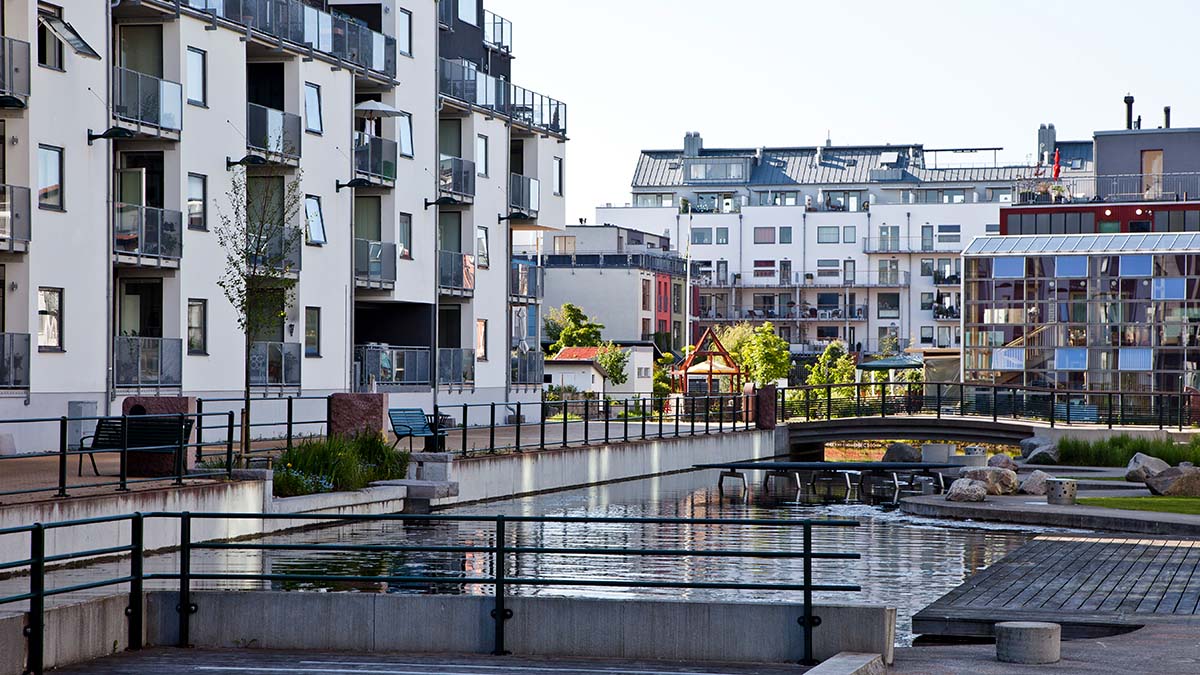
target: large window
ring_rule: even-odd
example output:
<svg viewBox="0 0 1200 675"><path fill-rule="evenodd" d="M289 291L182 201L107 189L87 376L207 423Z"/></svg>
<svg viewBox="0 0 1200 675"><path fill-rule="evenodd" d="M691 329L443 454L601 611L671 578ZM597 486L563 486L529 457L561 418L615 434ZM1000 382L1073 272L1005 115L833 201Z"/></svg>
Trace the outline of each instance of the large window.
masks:
<svg viewBox="0 0 1200 675"><path fill-rule="evenodd" d="M1118 369L1121 371L1148 371L1152 369L1153 355L1153 350L1149 348L1120 348L1119 355Z"/></svg>
<svg viewBox="0 0 1200 675"><path fill-rule="evenodd" d="M837 244L840 240L839 226L819 226L817 229L817 243L822 244Z"/></svg>
<svg viewBox="0 0 1200 675"><path fill-rule="evenodd" d="M458 4L458 18L462 21L474 25L479 25L478 14L477 0L457 0Z"/></svg>
<svg viewBox="0 0 1200 675"><path fill-rule="evenodd" d="M306 357L321 357L320 340L320 321L321 311L319 307L306 307L305 311L304 348Z"/></svg>
<svg viewBox="0 0 1200 675"><path fill-rule="evenodd" d="M58 147L46 145L39 145L38 158L38 207L44 209L65 210L64 170L64 150Z"/></svg>
<svg viewBox="0 0 1200 675"><path fill-rule="evenodd" d="M188 196L187 200L188 218L188 228L195 230L207 230L207 177L200 174L188 173Z"/></svg>
<svg viewBox="0 0 1200 675"><path fill-rule="evenodd" d="M932 310L935 299L933 292L923 292L920 294L921 310Z"/></svg>
<svg viewBox="0 0 1200 675"><path fill-rule="evenodd" d="M488 319L476 319L476 360L481 361L488 361Z"/></svg>
<svg viewBox="0 0 1200 675"><path fill-rule="evenodd" d="M900 318L900 297L899 293L879 293L877 297L877 314L879 319L896 319Z"/></svg>
<svg viewBox="0 0 1200 675"><path fill-rule="evenodd" d="M207 355L207 299L188 299L187 326L187 347L189 355Z"/></svg>
<svg viewBox="0 0 1200 675"><path fill-rule="evenodd" d="M564 162L563 158L553 157L553 170L552 174L553 186L553 194L559 196L564 195L564 185L565 181L564 168Z"/></svg>
<svg viewBox="0 0 1200 675"><path fill-rule="evenodd" d="M843 243L852 244L856 241L856 226L843 226Z"/></svg>
<svg viewBox="0 0 1200 675"><path fill-rule="evenodd" d="M1146 277L1152 275L1152 255L1122 255L1120 258L1120 277Z"/></svg>
<svg viewBox="0 0 1200 675"><path fill-rule="evenodd" d="M411 229L412 215L405 213L397 213L397 220L398 225L397 234L397 248L400 257L406 259L412 259L412 233Z"/></svg>
<svg viewBox="0 0 1200 675"><path fill-rule="evenodd" d="M307 243L314 245L322 245L327 243L327 240L320 198L313 195L307 195L305 198L305 208L307 227Z"/></svg>
<svg viewBox="0 0 1200 675"><path fill-rule="evenodd" d="M792 244L792 228L789 226L783 226L779 228L779 244Z"/></svg>
<svg viewBox="0 0 1200 675"><path fill-rule="evenodd" d="M934 326L921 326L920 331L920 341L922 345L932 345L934 341Z"/></svg>
<svg viewBox="0 0 1200 675"><path fill-rule="evenodd" d="M63 289L42 287L38 292L38 351L64 351L63 328Z"/></svg>
<svg viewBox="0 0 1200 675"><path fill-rule="evenodd" d="M641 284L642 306L642 310L647 311L651 310L651 293L652 295L651 281L647 279L643 279Z"/></svg>
<svg viewBox="0 0 1200 675"><path fill-rule="evenodd" d="M1054 369L1064 371L1083 371L1087 369L1087 348L1056 348L1054 358Z"/></svg>
<svg viewBox="0 0 1200 675"><path fill-rule="evenodd" d="M402 8L397 8L396 40L396 44L398 52L406 56L412 56L412 17L411 12Z"/></svg>
<svg viewBox="0 0 1200 675"><path fill-rule="evenodd" d="M728 244L728 238L729 228L725 227L718 227L714 229L716 233L715 243L719 245L724 245Z"/></svg>
<svg viewBox="0 0 1200 675"><path fill-rule="evenodd" d="M193 47L187 47L187 79L186 86L188 103L204 107L207 103L207 71L206 52Z"/></svg>
<svg viewBox="0 0 1200 675"><path fill-rule="evenodd" d="M1025 261L1024 257L998 257L994 259L993 272L994 278L1023 278L1025 275Z"/></svg>
<svg viewBox="0 0 1200 675"><path fill-rule="evenodd" d="M306 130L310 132L319 134L323 133L323 124L321 108L321 96L320 87L315 84L306 82L304 86L305 90L305 116Z"/></svg>
<svg viewBox="0 0 1200 675"><path fill-rule="evenodd" d="M920 276L925 277L932 277L934 272L934 259L924 259L924 258L920 260Z"/></svg>
<svg viewBox="0 0 1200 675"><path fill-rule="evenodd" d="M997 348L992 351L992 369L999 371L1021 371L1025 369L1025 348L1004 347L1006 348Z"/></svg>
<svg viewBox="0 0 1200 675"><path fill-rule="evenodd" d="M1185 278L1173 277L1171 278L1157 278L1153 279L1152 288L1152 300L1185 300L1186 282Z"/></svg>
<svg viewBox="0 0 1200 675"><path fill-rule="evenodd" d="M399 154L405 157L412 158L414 154L412 118L410 114L403 113L397 117L397 123L399 139Z"/></svg>
<svg viewBox="0 0 1200 675"><path fill-rule="evenodd" d="M488 233L488 228L484 226L477 226L476 247L476 265L481 268L486 268L490 267L490 259Z"/></svg>
<svg viewBox="0 0 1200 675"><path fill-rule="evenodd" d="M1088 275L1088 262L1086 256L1055 256L1055 275L1060 278L1086 278Z"/></svg>
<svg viewBox="0 0 1200 675"><path fill-rule="evenodd" d="M691 230L691 244L712 244L712 228L695 228Z"/></svg>
<svg viewBox="0 0 1200 675"><path fill-rule="evenodd" d="M61 8L41 3L38 7L37 54L37 61L40 66L60 70L65 69L63 44L68 44L77 55L89 58L100 59L100 55L85 41L71 24L64 21Z"/></svg>
<svg viewBox="0 0 1200 675"><path fill-rule="evenodd" d="M755 244L775 244L775 227L755 227L753 231L753 240Z"/></svg>
<svg viewBox="0 0 1200 675"><path fill-rule="evenodd" d="M486 177L489 171L489 144L487 135L478 134L476 141L476 149L475 156L476 168L478 175Z"/></svg>

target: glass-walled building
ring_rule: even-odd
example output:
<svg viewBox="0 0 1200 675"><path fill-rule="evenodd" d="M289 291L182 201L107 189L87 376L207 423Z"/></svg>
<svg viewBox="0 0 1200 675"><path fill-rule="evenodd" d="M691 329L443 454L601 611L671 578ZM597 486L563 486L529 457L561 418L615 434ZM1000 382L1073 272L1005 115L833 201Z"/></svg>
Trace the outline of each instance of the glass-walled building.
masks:
<svg viewBox="0 0 1200 675"><path fill-rule="evenodd" d="M964 373L964 381L1079 391L1178 392L1200 386L1200 234L1114 234L1013 236L978 238L965 250Z"/></svg>

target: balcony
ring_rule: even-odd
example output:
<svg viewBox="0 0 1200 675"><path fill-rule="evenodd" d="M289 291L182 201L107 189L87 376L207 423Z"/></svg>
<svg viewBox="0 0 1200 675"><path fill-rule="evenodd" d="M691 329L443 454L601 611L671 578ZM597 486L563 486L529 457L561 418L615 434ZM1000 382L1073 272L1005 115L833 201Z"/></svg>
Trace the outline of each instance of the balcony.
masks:
<svg viewBox="0 0 1200 675"><path fill-rule="evenodd" d="M441 292L451 295L472 296L474 291L476 271L474 255L450 251L439 251L439 288Z"/></svg>
<svg viewBox="0 0 1200 675"><path fill-rule="evenodd" d="M938 321L957 321L961 319L961 308L956 306L947 306L935 304L933 308L934 319Z"/></svg>
<svg viewBox="0 0 1200 675"><path fill-rule="evenodd" d="M1055 180L1047 178L1024 181L1013 186L1013 205L1043 205L1077 203L1103 203L1173 201L1200 201L1200 173L1194 172L1179 173L1137 174L1118 174L1098 176L1068 177Z"/></svg>
<svg viewBox="0 0 1200 675"><path fill-rule="evenodd" d="M540 183L538 179L516 174L510 174L509 197L509 206L516 213L524 215L531 219L536 219L540 205Z"/></svg>
<svg viewBox="0 0 1200 675"><path fill-rule="evenodd" d="M344 16L331 14L306 5L299 0L184 0L184 5L247 27L272 37L294 43L296 52L305 52L311 44L312 49L374 71L392 78L396 73L396 44L394 38L371 30L357 21Z"/></svg>
<svg viewBox="0 0 1200 675"><path fill-rule="evenodd" d="M567 134L567 105L561 102L478 71L475 65L469 62L441 59L440 64L439 91L442 95L458 100L469 106L490 110L532 130L563 136Z"/></svg>
<svg viewBox="0 0 1200 675"><path fill-rule="evenodd" d="M778 308L767 306L761 306L750 309L725 305L715 305L700 310L696 320L703 322L772 321L828 322L865 321L868 317L868 306L864 304L845 307L794 307Z"/></svg>
<svg viewBox="0 0 1200 675"><path fill-rule="evenodd" d="M30 94L30 54L31 48L29 43L11 38L0 38L0 108L25 108Z"/></svg>
<svg viewBox="0 0 1200 675"><path fill-rule="evenodd" d="M355 239L354 257L356 285L361 288L393 289L396 282L397 248L395 243L374 241L363 239Z"/></svg>
<svg viewBox="0 0 1200 675"><path fill-rule="evenodd" d="M397 143L389 139L373 136L360 132L355 132L354 157L356 174L379 186L391 187L395 183L397 160Z"/></svg>
<svg viewBox="0 0 1200 675"><path fill-rule="evenodd" d="M25 187L4 185L0 185L0 252L26 252L31 239L30 189Z"/></svg>
<svg viewBox="0 0 1200 675"><path fill-rule="evenodd" d="M475 349L447 348L439 348L438 353L438 385L474 386L475 377Z"/></svg>
<svg viewBox="0 0 1200 675"><path fill-rule="evenodd" d="M493 49L507 53L511 53L513 44L512 39L512 25L510 21L485 9L482 24L484 45ZM450 2L440 3L450 5Z"/></svg>
<svg viewBox="0 0 1200 675"><path fill-rule="evenodd" d="M639 269L681 276L686 274L686 260L678 255L643 252L630 253L611 251L576 251L572 253L548 254L541 256L541 266L547 268L588 268Z"/></svg>
<svg viewBox="0 0 1200 675"><path fill-rule="evenodd" d="M475 183L476 173L475 166L473 161L456 157L444 156L440 159L439 172L439 189L441 193L461 202L472 202L475 194Z"/></svg>
<svg viewBox="0 0 1200 675"><path fill-rule="evenodd" d="M355 362L359 365L356 391L367 392L376 391L380 392L401 391L413 388L428 388L431 384L430 349L423 347L399 347L381 344L368 344L355 346Z"/></svg>
<svg viewBox="0 0 1200 675"><path fill-rule="evenodd" d="M148 137L178 139L182 128L183 100L183 89L180 83L165 80L122 67L113 67L113 116L120 125Z"/></svg>
<svg viewBox="0 0 1200 675"><path fill-rule="evenodd" d="M302 268L303 233L298 228L286 227L282 231L278 230L263 243L261 249L249 245L252 269L275 268L293 277L297 277Z"/></svg>
<svg viewBox="0 0 1200 675"><path fill-rule="evenodd" d="M544 383L544 353L532 351L522 353L518 351L513 353L511 360L511 383L515 385L540 386Z"/></svg>
<svg viewBox="0 0 1200 675"><path fill-rule="evenodd" d="M510 296L519 300L530 301L540 300L543 296L543 268L528 262L513 260L510 264Z"/></svg>
<svg viewBox="0 0 1200 675"><path fill-rule="evenodd" d="M961 273L957 272L934 271L933 276L933 281L936 286L957 286L961 285Z"/></svg>
<svg viewBox="0 0 1200 675"><path fill-rule="evenodd" d="M885 253L923 253L946 252L961 252L963 248L960 234L942 235L952 237L955 241L940 241L938 236L928 237L873 237L863 238L863 252L868 254Z"/></svg>
<svg viewBox="0 0 1200 675"><path fill-rule="evenodd" d="M27 333L0 333L0 390L28 389L30 385L30 373L31 335Z"/></svg>
<svg viewBox="0 0 1200 675"><path fill-rule="evenodd" d="M303 345L299 343L259 341L251 343L250 356L250 385L258 387L299 387L301 383L301 356Z"/></svg>
<svg viewBox="0 0 1200 675"><path fill-rule="evenodd" d="M123 388L176 388L181 386L182 370L183 342L181 338L167 338L119 336L114 339L114 357L113 374L115 386Z"/></svg>
<svg viewBox="0 0 1200 675"><path fill-rule="evenodd" d="M455 3L447 1L437 3L438 11L438 21L441 27L445 29L453 29L455 18Z"/></svg>
<svg viewBox="0 0 1200 675"><path fill-rule="evenodd" d="M270 160L278 160L288 164L298 164L301 151L301 119L299 115L284 112L252 103L247 103L246 145L249 151L258 153Z"/></svg>
<svg viewBox="0 0 1200 675"><path fill-rule="evenodd" d="M178 267L182 252L182 234L183 214L178 211L115 202L114 207L113 242L114 257L118 263L154 267Z"/></svg>
<svg viewBox="0 0 1200 675"><path fill-rule="evenodd" d="M910 273L906 271L893 271L847 272L841 269L834 268L827 270L819 270L815 272L796 272L781 274L774 271L760 275L746 276L741 273L735 273L726 278L698 277L693 280L697 285L715 288L788 288L796 287L807 288L888 288L908 287L910 283Z"/></svg>

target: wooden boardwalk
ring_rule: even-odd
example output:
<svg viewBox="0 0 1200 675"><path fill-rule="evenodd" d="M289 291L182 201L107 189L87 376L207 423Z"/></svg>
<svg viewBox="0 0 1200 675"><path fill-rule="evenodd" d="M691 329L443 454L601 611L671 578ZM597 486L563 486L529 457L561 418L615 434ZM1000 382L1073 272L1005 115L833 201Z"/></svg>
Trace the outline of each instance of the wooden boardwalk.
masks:
<svg viewBox="0 0 1200 675"><path fill-rule="evenodd" d="M1095 637L1117 634L1152 621L1194 621L1200 628L1200 539L1148 539L1086 536L1041 536L1010 554L916 614L913 619L914 633L935 635L990 636L994 622L1012 620L1050 621L1062 624L1065 637Z"/></svg>

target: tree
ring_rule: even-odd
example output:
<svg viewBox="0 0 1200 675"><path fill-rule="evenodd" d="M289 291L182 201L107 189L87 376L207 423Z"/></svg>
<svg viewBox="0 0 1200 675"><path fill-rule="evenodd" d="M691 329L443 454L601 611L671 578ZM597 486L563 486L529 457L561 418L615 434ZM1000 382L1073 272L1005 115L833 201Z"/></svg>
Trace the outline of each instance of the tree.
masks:
<svg viewBox="0 0 1200 675"><path fill-rule="evenodd" d="M745 358L743 352L744 348L752 341L755 331L754 327L748 322L741 322L718 327L715 332L718 339L738 366L745 370Z"/></svg>
<svg viewBox="0 0 1200 675"><path fill-rule="evenodd" d="M218 209L220 221L214 230L225 255L225 268L217 283L234 309L244 341L244 379L241 433L241 450L243 454L249 450L253 344L256 337L282 326L288 309L294 302L297 278L301 229L292 225L299 220L304 201L299 169L290 178L280 170L259 169L253 175L244 169L235 173L227 197L227 207Z"/></svg>
<svg viewBox="0 0 1200 675"><path fill-rule="evenodd" d="M668 353L656 360L653 372L653 394L655 398L666 398L672 393L671 372L675 364L675 360L673 356Z"/></svg>
<svg viewBox="0 0 1200 675"><path fill-rule="evenodd" d="M556 343L559 339L562 331L563 323L563 314L561 308L548 308L545 313L543 319L543 337L551 343Z"/></svg>
<svg viewBox="0 0 1200 675"><path fill-rule="evenodd" d="M598 346L602 345L601 332L605 325L590 320L580 307L571 303L565 303L560 309L561 318L560 322L561 328L558 337L550 347L550 354L556 354L564 348L576 346L585 347Z"/></svg>
<svg viewBox="0 0 1200 675"><path fill-rule="evenodd" d="M816 386L834 384L849 384L854 382L856 363L853 356L849 354L844 343L840 341L834 341L829 344L814 364L808 367L808 373L805 381L807 385ZM833 393L837 395L847 395L851 388L836 388Z"/></svg>
<svg viewBox="0 0 1200 675"><path fill-rule="evenodd" d="M760 385L767 384L786 377L791 372L792 364L788 343L777 335L771 322L766 322L753 330L750 338L742 345L740 364L746 379Z"/></svg>
<svg viewBox="0 0 1200 675"><path fill-rule="evenodd" d="M601 346L595 357L595 361L606 372L606 380L615 385L622 385L628 381L627 368L629 353L610 341Z"/></svg>

